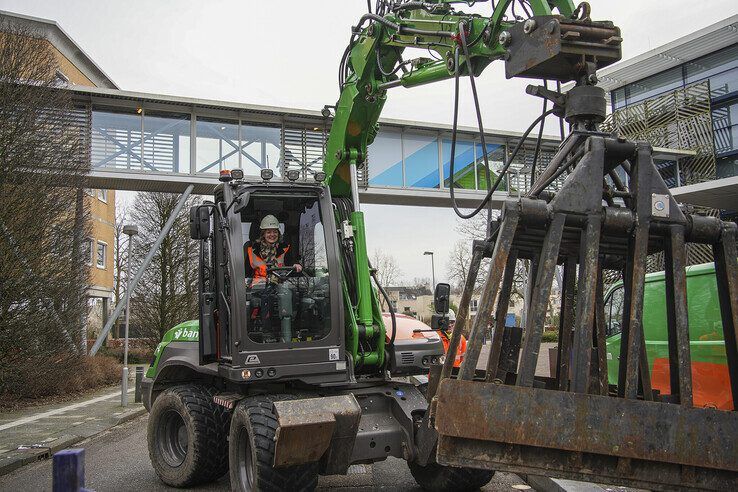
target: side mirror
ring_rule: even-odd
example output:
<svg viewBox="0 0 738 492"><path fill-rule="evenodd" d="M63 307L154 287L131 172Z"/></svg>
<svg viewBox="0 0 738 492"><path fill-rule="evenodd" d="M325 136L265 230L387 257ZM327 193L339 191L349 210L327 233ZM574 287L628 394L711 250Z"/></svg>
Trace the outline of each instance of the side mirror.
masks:
<svg viewBox="0 0 738 492"><path fill-rule="evenodd" d="M247 207L250 199L250 193L247 191L235 198L236 202L233 208L235 214L238 214Z"/></svg>
<svg viewBox="0 0 738 492"><path fill-rule="evenodd" d="M448 283L438 283L435 288L434 297L434 308L437 313L445 315L449 312L450 304L450 296L451 288Z"/></svg>
<svg viewBox="0 0 738 492"><path fill-rule="evenodd" d="M190 207L190 235L192 239L199 240L207 239L210 235L210 214L209 207L201 205Z"/></svg>

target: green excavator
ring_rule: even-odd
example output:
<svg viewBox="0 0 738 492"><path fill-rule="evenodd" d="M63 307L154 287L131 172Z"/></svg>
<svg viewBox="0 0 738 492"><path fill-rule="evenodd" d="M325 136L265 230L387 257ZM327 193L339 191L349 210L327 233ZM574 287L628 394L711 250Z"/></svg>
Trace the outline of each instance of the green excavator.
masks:
<svg viewBox="0 0 738 492"><path fill-rule="evenodd" d="M647 146L598 132L606 107L604 91L597 86L596 71L621 59L621 31L610 22L592 21L586 1L576 6L569 0L501 0L493 2L379 0L351 29L350 40L339 65L339 102L323 111L332 120L322 171L303 181L298 171L285 171L282 181L266 168L259 177L244 177L241 170L224 171L211 199L190 210L190 233L200 244L199 320L172 328L161 341L143 382L144 403L149 410L148 445L153 468L164 483L180 488L215 480L229 471L232 490L313 490L319 475L346 474L350 466L394 457L405 459L418 484L426 490L474 490L486 484L497 470L662 487L736 487L735 413L715 414L689 407L683 382L681 400L655 399L638 355L640 265L646 254L664 249L664 231L683 231L667 248L676 265L683 240L715 243L725 280L725 330L735 328L737 282L734 225L684 216L654 172ZM457 115L460 80L470 80L483 148L485 144L475 79L495 60L505 65L506 76L575 84L567 93L533 85L527 91L553 107L538 116L494 177L484 154L489 190L481 203L468 217L486 206L528 134L550 114L567 121L570 131L554 160L538 172L527 197L507 201L487 240L475 243L472 267L447 352L455 355L464 330L469 332L467 355L460 367L423 345L396 354L395 327L385 326L379 298L386 295L368 259L358 176L367 165L367 149L377 135L379 115L390 92L453 78ZM600 354L596 282L604 268L620 269L631 287L624 328L623 388L597 387ZM540 314L556 266L564 263L567 282L576 285L576 265L580 264L576 307L571 300L575 290L565 291L561 332L573 342L560 350L558 377L541 379L530 372L530 361L538 357L543 319ZM523 339L503 327L512 266L525 259L531 260L534 287ZM247 275L264 217L277 221L281 238L299 258L299 265L264 261L265 281ZM468 303L484 257L491 258L477 315L471 319ZM443 327L449 307L449 286L436 286L434 328ZM494 328L486 370L477 370L486 329ZM413 375L399 374L393 361L422 359ZM701 460L681 439L680 432L707 450ZM420 48L433 57L404 59L407 48ZM684 361L676 347L674 366L684 379ZM693 431L709 420L713 429L700 437ZM550 182L566 177L560 191L551 191ZM462 11L476 3L473 14Z"/></svg>

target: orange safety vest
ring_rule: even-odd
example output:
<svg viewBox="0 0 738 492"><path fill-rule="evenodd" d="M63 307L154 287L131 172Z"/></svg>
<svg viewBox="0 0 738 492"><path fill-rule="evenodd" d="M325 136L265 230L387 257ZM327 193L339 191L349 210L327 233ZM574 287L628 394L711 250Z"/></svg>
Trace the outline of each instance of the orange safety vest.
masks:
<svg viewBox="0 0 738 492"><path fill-rule="evenodd" d="M460 367L461 363L462 363L465 356L467 346L467 342L466 338L462 335L460 339L458 348L453 367ZM450 344L450 340L448 336L444 331L438 330L438 332L441 336L441 339L444 346L444 352L446 352L446 357L450 356L447 352Z"/></svg>
<svg viewBox="0 0 738 492"><path fill-rule="evenodd" d="M265 281L267 276L267 263L259 256L254 252L252 246L248 246L247 251L248 258L251 266L254 271L254 275L252 283L253 284ZM284 261L285 256L291 246L286 245L281 255L275 257L275 266L281 267L285 266Z"/></svg>

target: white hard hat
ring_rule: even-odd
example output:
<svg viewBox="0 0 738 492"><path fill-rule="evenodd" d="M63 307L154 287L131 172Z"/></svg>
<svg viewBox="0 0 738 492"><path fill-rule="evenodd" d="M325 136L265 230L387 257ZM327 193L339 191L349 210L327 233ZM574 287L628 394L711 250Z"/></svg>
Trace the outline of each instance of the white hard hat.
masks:
<svg viewBox="0 0 738 492"><path fill-rule="evenodd" d="M260 230L271 229L279 229L279 222L277 218L273 215L266 215L262 220L260 226Z"/></svg>
<svg viewBox="0 0 738 492"><path fill-rule="evenodd" d="M455 322L456 320L456 312L455 314L454 310L449 310L448 315L449 322Z"/></svg>

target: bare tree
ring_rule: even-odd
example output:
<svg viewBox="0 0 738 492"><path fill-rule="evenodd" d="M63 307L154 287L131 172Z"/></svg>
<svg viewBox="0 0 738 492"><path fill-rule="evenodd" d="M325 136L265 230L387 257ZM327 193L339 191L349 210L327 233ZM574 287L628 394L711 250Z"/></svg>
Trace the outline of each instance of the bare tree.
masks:
<svg viewBox="0 0 738 492"><path fill-rule="evenodd" d="M455 243L451 256L446 266L448 275L458 293L463 290L471 264L473 240L484 240L487 231L488 211L483 210L472 219L464 220L458 219L456 230L461 238ZM524 298L525 280L527 276L528 261L517 261L510 301ZM489 264L489 259L484 259L481 264L475 285L475 294L479 294L487 275ZM499 214L495 213L492 217L494 221Z"/></svg>
<svg viewBox="0 0 738 492"><path fill-rule="evenodd" d="M463 240L457 240L452 249L446 266L449 279L455 292L460 293L466 283L470 267L472 253L471 252L472 246L471 242Z"/></svg>
<svg viewBox="0 0 738 492"><path fill-rule="evenodd" d="M136 288L131 301L131 322L139 329L139 334L155 345L166 331L178 323L196 318L198 314L197 285L198 244L189 237L188 208L186 206L176 219L170 232L165 236L152 261L144 273ZM139 233L133 246L134 270L137 270L176 206L180 196L164 193L138 193L131 214L131 220L139 226ZM187 205L193 205L197 200L192 197Z"/></svg>
<svg viewBox="0 0 738 492"><path fill-rule="evenodd" d="M381 286L386 289L395 286L401 274L401 270L395 258L391 255L379 249L375 249L370 259L372 267L376 270L376 276ZM387 309L386 303L384 298L380 295L380 303L383 310Z"/></svg>
<svg viewBox="0 0 738 492"><path fill-rule="evenodd" d="M84 143L76 129L74 107L67 93L58 90L57 63L51 44L30 31L2 24L0 28L0 398L7 394L16 397L43 396L54 389L49 382L62 378L82 360L87 302L86 293L89 271L86 265L92 253L86 240L89 228L88 213L82 189L78 188L89 168L84 152Z"/></svg>
<svg viewBox="0 0 738 492"><path fill-rule="evenodd" d="M414 277L413 280L409 282L407 286L418 291L419 295L427 295L433 292L432 280L428 277Z"/></svg>

